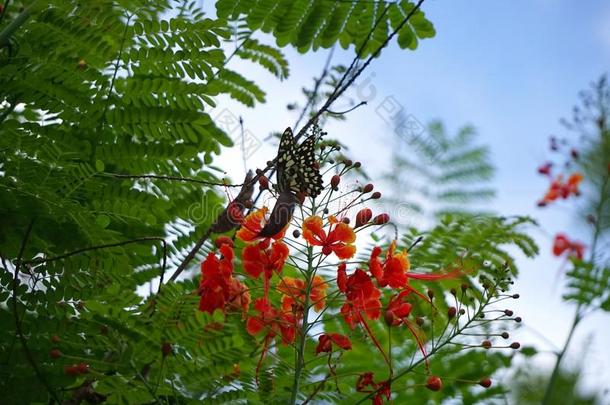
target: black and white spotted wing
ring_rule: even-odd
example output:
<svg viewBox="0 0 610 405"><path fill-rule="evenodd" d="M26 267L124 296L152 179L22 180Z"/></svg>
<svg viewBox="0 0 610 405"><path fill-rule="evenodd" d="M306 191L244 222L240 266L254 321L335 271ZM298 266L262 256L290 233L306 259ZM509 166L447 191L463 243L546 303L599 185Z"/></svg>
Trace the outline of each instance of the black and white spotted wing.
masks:
<svg viewBox="0 0 610 405"><path fill-rule="evenodd" d="M283 134L279 144L277 167L278 186L280 191L289 190L295 193L303 193L311 197L315 197L321 193L323 186L322 178L315 157L315 136L311 135L302 144L297 147L291 129L287 128Z"/></svg>

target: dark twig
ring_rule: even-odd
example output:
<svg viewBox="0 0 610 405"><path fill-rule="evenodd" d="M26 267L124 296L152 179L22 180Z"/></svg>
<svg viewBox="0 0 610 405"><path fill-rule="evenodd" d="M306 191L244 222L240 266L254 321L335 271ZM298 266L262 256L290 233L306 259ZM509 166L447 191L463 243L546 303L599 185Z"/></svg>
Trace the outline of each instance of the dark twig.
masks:
<svg viewBox="0 0 610 405"><path fill-rule="evenodd" d="M367 105L367 101L363 101L358 104L352 107L347 110L340 112L336 112L329 110L326 111L330 114L337 115L344 115L362 106Z"/></svg>
<svg viewBox="0 0 610 405"><path fill-rule="evenodd" d="M188 265L194 258L205 242L207 241L211 234L211 227L204 234L195 244L189 252L185 258L180 264L169 279L168 282L174 281L184 270Z"/></svg>
<svg viewBox="0 0 610 405"><path fill-rule="evenodd" d="M390 6L385 7L384 11L373 28L369 33L367 39L360 48L358 53L336 87L336 89L329 97L326 102L318 112L314 114L302 129L298 133L295 137L296 140L303 136L308 129L316 122L323 113L327 112L333 102L345 92L371 63L373 59L377 57L383 48L385 48L394 37L410 19L420 8L422 4L425 0L419 0L412 10L408 13L402 21L376 50L368 57L364 63L354 74L350 76L351 70L356 64L365 48L367 42L377 25L388 10Z"/></svg>
<svg viewBox="0 0 610 405"><path fill-rule="evenodd" d="M131 175L127 174L105 173L96 175L102 177L111 177L129 179L152 179L172 181L189 182L212 186L235 187L242 187L244 183L238 184L230 184L223 182L215 182L209 181L193 178L176 176L156 175Z"/></svg>
<svg viewBox="0 0 610 405"><path fill-rule="evenodd" d="M166 243L163 237L142 237L135 239L113 243L99 245L78 249L61 255L48 258L40 258L27 261L23 261L23 264L33 264L33 265L61 260L66 258L72 256L89 251L98 250L108 248L121 246L129 244L142 242L145 241L161 241L164 247L164 253L163 270L165 269L166 257Z"/></svg>

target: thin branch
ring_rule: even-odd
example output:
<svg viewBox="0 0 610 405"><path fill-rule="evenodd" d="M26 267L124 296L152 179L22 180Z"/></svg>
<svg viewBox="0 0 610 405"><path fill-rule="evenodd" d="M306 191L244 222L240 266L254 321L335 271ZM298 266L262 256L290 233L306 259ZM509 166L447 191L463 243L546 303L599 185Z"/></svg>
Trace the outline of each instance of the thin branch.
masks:
<svg viewBox="0 0 610 405"><path fill-rule="evenodd" d="M99 177L111 177L127 179L152 179L172 181L189 182L206 185L212 186L235 187L242 187L244 183L238 184L230 184L223 182L215 182L198 179L194 178L177 176L155 175L132 175L126 174L106 173L96 175Z"/></svg>
<svg viewBox="0 0 610 405"><path fill-rule="evenodd" d="M184 270L188 265L192 261L203 245L207 241L210 236L212 232L212 228L209 228L204 234L196 243L194 246L169 279L168 282L174 281Z"/></svg>
<svg viewBox="0 0 610 405"><path fill-rule="evenodd" d="M166 243L163 237L142 237L134 239L120 242L99 245L78 249L61 255L48 258L39 258L27 261L23 261L23 264L33 264L33 265L61 260L66 258L72 256L89 251L98 250L108 248L121 246L129 244L142 242L145 241L162 241L164 248L164 253L163 270L165 269L166 259Z"/></svg>
<svg viewBox="0 0 610 405"><path fill-rule="evenodd" d="M355 110L356 109L362 106L367 105L367 101L363 101L358 104L352 107L347 110L340 112L336 112L329 110L326 111L330 114L337 115L344 115Z"/></svg>

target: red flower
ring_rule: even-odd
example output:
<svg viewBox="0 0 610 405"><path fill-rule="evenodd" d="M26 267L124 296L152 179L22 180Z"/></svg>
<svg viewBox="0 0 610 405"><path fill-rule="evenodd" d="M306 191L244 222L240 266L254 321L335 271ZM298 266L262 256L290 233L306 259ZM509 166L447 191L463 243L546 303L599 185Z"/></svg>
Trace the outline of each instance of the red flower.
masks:
<svg viewBox="0 0 610 405"><path fill-rule="evenodd" d="M548 162L538 168L538 173L549 176L551 175L551 171L553 164L550 162Z"/></svg>
<svg viewBox="0 0 610 405"><path fill-rule="evenodd" d="M347 336L336 333L324 333L319 336L319 342L316 348L316 354L324 352L332 353L332 344L334 344L340 348L346 350L351 350L352 347L349 339Z"/></svg>
<svg viewBox="0 0 610 405"><path fill-rule="evenodd" d="M408 279L415 279L428 281L432 281L457 277L463 273L457 271L435 274L429 274L413 273L409 272L410 268L410 264L407 251L395 252L396 248L396 241L393 241L390 245L386 254L386 259L382 262L379 258L381 254L381 247L376 247L372 250L368 268L377 281L380 287L390 286L392 288L404 288L414 291L408 285ZM425 298L420 293L417 294Z"/></svg>
<svg viewBox="0 0 610 405"><path fill-rule="evenodd" d="M249 317L246 326L247 332L252 335L256 335L263 331L265 332L265 339L269 339L274 337L280 335L284 344L288 344L294 342L295 332L295 319L291 314L283 312L273 307L267 299L260 298L255 301L254 306L255 310L259 312L259 315Z"/></svg>
<svg viewBox="0 0 610 405"><path fill-rule="evenodd" d="M282 298L282 309L285 311L293 311L296 306L297 312L302 313L303 309L303 304L305 297L306 287L304 279L284 277L278 285L278 290L285 295ZM313 279L309 294L310 302L316 311L321 311L325 306L325 301L327 285L323 278L316 275Z"/></svg>
<svg viewBox="0 0 610 405"><path fill-rule="evenodd" d="M341 309L341 313L346 321L352 329L363 320L362 316L363 312L369 319L378 319L380 316L381 304L379 299L381 294L379 290L375 287L371 279L363 270L359 269L349 276L346 275L346 267L345 263L340 263L338 270L338 275L337 282L339 290L344 293L346 297L346 301Z"/></svg>
<svg viewBox="0 0 610 405"><path fill-rule="evenodd" d="M222 255L220 259L213 253L210 253L201 265L201 279L199 289L200 298L199 309L206 312L213 313L215 309L219 309L224 310L226 305L231 299L230 285L232 281L233 263L234 253L232 247L227 244L223 244L219 250Z"/></svg>
<svg viewBox="0 0 610 405"><path fill-rule="evenodd" d="M382 405L384 396L389 402L391 396L391 380L389 380L378 382L374 382L374 374L371 372L365 372L358 377L356 384L356 391L361 392L375 392L375 395L372 399L372 403L375 405Z"/></svg>
<svg viewBox="0 0 610 405"><path fill-rule="evenodd" d="M249 317L246 324L246 330L251 335L256 335L262 332L265 333L263 348L261 352L261 356L257 364L256 371L256 379L258 383L258 374L263 360L267 351L268 345L273 338L279 335L282 339L282 343L289 344L293 342L295 337L296 324L296 320L292 314L283 312L273 307L269 301L265 298L260 298L255 301L254 306L255 310L259 312L259 315Z"/></svg>
<svg viewBox="0 0 610 405"><path fill-rule="evenodd" d="M568 257L574 257L582 261L584 254L585 247L582 243L574 241L570 241L565 234L560 233L556 235L554 240L553 247L553 254L556 256L560 256L567 252L568 252Z"/></svg>
<svg viewBox="0 0 610 405"><path fill-rule="evenodd" d="M248 245L242 249L242 260L245 271L253 278L258 278L262 273L264 276L264 287L265 297L267 296L269 281L274 273L280 273L289 254L289 250L286 244L281 241L275 241L270 245L270 239L266 239L260 242Z"/></svg>
<svg viewBox="0 0 610 405"><path fill-rule="evenodd" d="M302 226L303 237L309 244L322 247L322 254L327 255L334 253L341 259L350 259L355 253L356 249L354 244L356 237L355 233L351 227L345 223L337 221L334 217L330 216L330 228L328 233L324 232L322 219L318 216L313 216L305 219Z"/></svg>
<svg viewBox="0 0 610 405"><path fill-rule="evenodd" d="M386 323L390 326L397 326L403 323L407 323L405 318L411 313L412 307L413 306L409 303L402 300L411 293L407 290L404 290L391 298L386 309L385 315L385 319Z"/></svg>
<svg viewBox="0 0 610 405"><path fill-rule="evenodd" d="M252 212L243 220L241 228L237 231L236 236L241 240L245 242L250 242L261 239L258 235L267 222L266 216L268 211L268 207L264 207ZM275 235L272 236L273 239L277 240L283 237L288 226Z"/></svg>

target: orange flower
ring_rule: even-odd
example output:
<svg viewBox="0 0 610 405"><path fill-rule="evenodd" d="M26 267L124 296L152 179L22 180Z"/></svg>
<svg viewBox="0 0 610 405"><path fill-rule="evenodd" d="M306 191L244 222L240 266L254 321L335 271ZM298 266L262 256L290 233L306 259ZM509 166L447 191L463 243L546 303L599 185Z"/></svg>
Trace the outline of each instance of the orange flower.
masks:
<svg viewBox="0 0 610 405"><path fill-rule="evenodd" d="M304 301L306 289L305 281L297 278L285 277L280 282L278 285L278 290L285 295L282 298L282 309L286 311L292 311L295 305L300 313L303 311L302 304ZM325 302L327 285L322 277L316 275L313 280L309 296L315 310L320 312L325 306Z"/></svg>
<svg viewBox="0 0 610 405"><path fill-rule="evenodd" d="M348 337L344 335L336 333L323 333L318 337L319 342L316 348L316 355L323 352L332 353L332 345L334 344L342 349L347 350L351 350L352 346L350 341Z"/></svg>
<svg viewBox="0 0 610 405"><path fill-rule="evenodd" d="M543 198L538 204L543 206L550 202L554 201L560 198L567 199L571 195L579 196L579 186L584 178L582 174L577 172L570 175L564 184L561 174L557 178L552 181L547 192Z"/></svg>
<svg viewBox="0 0 610 405"><path fill-rule="evenodd" d="M260 238L259 234L267 222L267 216L268 210L267 206L251 212L244 220L240 229L237 231L236 236L241 240L245 242L252 242ZM271 237L276 240L281 239L284 235L288 226L287 226L281 231Z"/></svg>
<svg viewBox="0 0 610 405"><path fill-rule="evenodd" d="M338 222L335 217L330 216L330 228L328 233L324 232L322 219L318 216L312 216L305 219L302 227L303 237L309 244L322 247L322 254L327 255L334 253L341 259L350 259L355 253L356 249L354 244L356 237L355 233L351 227L343 222Z"/></svg>
<svg viewBox="0 0 610 405"><path fill-rule="evenodd" d="M229 299L227 305L228 308L235 311L242 310L242 315L244 319L249 307L251 300L250 294L248 288L242 283L238 279L232 278L229 285Z"/></svg>
<svg viewBox="0 0 610 405"><path fill-rule="evenodd" d="M261 332L265 332L265 340L270 339L276 336L281 335L283 344L288 344L294 342L295 332L295 318L290 314L284 313L273 307L271 303L266 298L260 298L255 301L254 307L259 313L259 315L249 317L246 326L247 332L251 335L256 335Z"/></svg>

